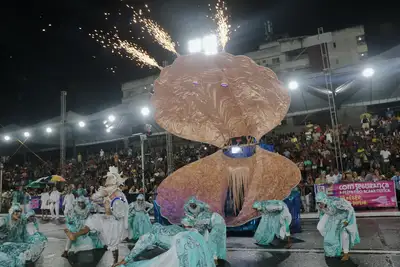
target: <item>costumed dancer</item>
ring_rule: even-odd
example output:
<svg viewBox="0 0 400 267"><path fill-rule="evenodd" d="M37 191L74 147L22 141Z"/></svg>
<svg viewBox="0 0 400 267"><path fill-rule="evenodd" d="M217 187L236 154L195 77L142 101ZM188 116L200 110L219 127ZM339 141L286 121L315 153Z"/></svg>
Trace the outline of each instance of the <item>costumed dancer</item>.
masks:
<svg viewBox="0 0 400 267"><path fill-rule="evenodd" d="M29 212L25 215L22 215L22 207L18 204L13 204L9 211L8 216L0 219L0 266L17 267L24 267L27 262L35 262L41 255L47 243L47 238L39 232L35 217L33 212ZM31 221L36 229L29 234L27 226Z"/></svg>
<svg viewBox="0 0 400 267"><path fill-rule="evenodd" d="M212 255L202 235L201 236L198 232L187 231L176 234L172 239L170 249L164 253L150 260L134 261L128 255L122 263L113 266L136 267L207 267L215 267Z"/></svg>
<svg viewBox="0 0 400 267"><path fill-rule="evenodd" d="M89 200L82 196L77 198L74 204L72 209L66 214L66 225L67 229L64 230L66 233L71 232L73 233L78 232L84 228L87 220L90 215L91 206ZM98 233L94 232L89 232L85 234L78 237L73 241L67 238L66 246L64 252L61 256L67 258L70 251L75 253L81 251L85 251L104 247L98 237Z"/></svg>
<svg viewBox="0 0 400 267"><path fill-rule="evenodd" d="M146 201L143 194L139 194L135 202L129 203L129 238L136 242L141 236L151 231L152 226L148 212L153 208L153 204Z"/></svg>
<svg viewBox="0 0 400 267"><path fill-rule="evenodd" d="M26 190L24 194L24 205L23 209L24 213L28 213L31 209L31 196L28 190Z"/></svg>
<svg viewBox="0 0 400 267"><path fill-rule="evenodd" d="M187 219L183 219L182 222L185 228L181 227L177 225L172 225L164 226L158 223L155 223L152 228L151 232L148 233L140 237L140 238L136 243L134 247L131 251L128 256L125 257L124 260L113 266L123 266L128 263L130 263L136 259L138 255L147 250L152 248L157 247L161 248L165 250L169 250L173 245L173 241L175 236L183 232L187 231L188 228L193 228L193 221Z"/></svg>
<svg viewBox="0 0 400 267"><path fill-rule="evenodd" d="M291 215L286 204L282 201L278 200L270 200L266 201L257 201L253 204L253 208L257 210L262 214L262 218L255 233L254 237L259 245L268 245L274 240L275 236L283 240L287 237L287 243L286 248L290 248L292 245L290 235L290 226L292 219Z"/></svg>
<svg viewBox="0 0 400 267"><path fill-rule="evenodd" d="M13 190L12 197L12 204L18 204L22 205L24 202L25 198L24 197L23 188L21 185L20 188L19 188L14 191Z"/></svg>
<svg viewBox="0 0 400 267"><path fill-rule="evenodd" d="M67 189L67 193L64 197L63 203L62 205L64 208L64 215L66 216L74 209L74 205L75 197L72 193L70 188Z"/></svg>
<svg viewBox="0 0 400 267"><path fill-rule="evenodd" d="M318 230L324 238L324 249L326 257L340 257L343 250L342 261L347 261L349 258L349 251L352 247L360 242L360 238L356 221L355 211L350 202L344 199L335 197L328 197L324 192L319 192L316 197L317 207L320 214L320 220L317 226Z"/></svg>
<svg viewBox="0 0 400 267"><path fill-rule="evenodd" d="M211 211L208 204L198 200L193 196L184 206L185 215L184 219L186 219L194 222L194 228L198 230L204 237L211 251L216 262L220 259L222 260L226 260L226 226L225 221L222 216L217 213Z"/></svg>
<svg viewBox="0 0 400 267"><path fill-rule="evenodd" d="M80 184L79 183L78 188L75 192L75 193L77 196L78 197L82 196L86 197L87 196L87 192L85 188L84 189L82 184Z"/></svg>
<svg viewBox="0 0 400 267"><path fill-rule="evenodd" d="M95 214L91 216L86 220L85 225L79 232L66 232L67 236L72 241L76 240L79 236L85 235L91 231L98 231L101 242L106 246L109 251L112 251L114 259L114 263L118 262L118 247L121 242L128 237L128 218L129 206L126 198L122 191L119 189L119 185L123 184L125 180L121 178L121 174L118 174L118 169L114 167L110 167L106 177L105 187L102 187L92 196L93 200L104 199L105 214Z"/></svg>

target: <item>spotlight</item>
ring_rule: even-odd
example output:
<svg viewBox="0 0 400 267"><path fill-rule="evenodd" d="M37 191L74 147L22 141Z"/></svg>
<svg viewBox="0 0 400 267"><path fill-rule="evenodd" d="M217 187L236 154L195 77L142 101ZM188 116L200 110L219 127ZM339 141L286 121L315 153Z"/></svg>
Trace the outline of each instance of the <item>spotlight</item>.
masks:
<svg viewBox="0 0 400 267"><path fill-rule="evenodd" d="M48 133L52 133L52 128L48 127L46 129L47 134Z"/></svg>
<svg viewBox="0 0 400 267"><path fill-rule="evenodd" d="M78 123L79 127L83 128L83 126L84 128L86 124L84 123L86 122L81 121Z"/></svg>
<svg viewBox="0 0 400 267"><path fill-rule="evenodd" d="M30 138L30 133L28 132L24 132L24 137L28 138L29 136Z"/></svg>
<svg viewBox="0 0 400 267"><path fill-rule="evenodd" d="M363 76L367 78L369 78L373 76L375 72L374 69L369 67L370 68L365 68L362 73Z"/></svg>
<svg viewBox="0 0 400 267"><path fill-rule="evenodd" d="M238 146L235 146L231 147L231 150L232 154L236 154L242 152L242 149Z"/></svg>
<svg viewBox="0 0 400 267"><path fill-rule="evenodd" d="M10 136L6 135L5 137L4 135L4 140L7 141L8 141L12 138Z"/></svg>
<svg viewBox="0 0 400 267"><path fill-rule="evenodd" d="M288 86L290 90L294 90L298 89L299 85L296 81L290 81L288 85Z"/></svg>
<svg viewBox="0 0 400 267"><path fill-rule="evenodd" d="M150 112L149 108L147 107L143 107L141 110L141 114L144 116L148 116Z"/></svg>
<svg viewBox="0 0 400 267"><path fill-rule="evenodd" d="M114 122L115 120L116 119L114 115L110 115L108 118L108 119L110 122Z"/></svg>

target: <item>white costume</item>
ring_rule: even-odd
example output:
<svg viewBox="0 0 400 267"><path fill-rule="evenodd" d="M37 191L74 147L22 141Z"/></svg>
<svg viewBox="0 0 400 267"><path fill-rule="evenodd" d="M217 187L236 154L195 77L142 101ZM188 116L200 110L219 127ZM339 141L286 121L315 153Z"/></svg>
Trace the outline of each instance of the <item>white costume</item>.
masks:
<svg viewBox="0 0 400 267"><path fill-rule="evenodd" d="M50 195L50 206L51 218L54 219L54 218L59 219L59 215L60 197L60 193L56 190L57 191L52 191ZM54 212L55 209L55 214Z"/></svg>
<svg viewBox="0 0 400 267"><path fill-rule="evenodd" d="M48 192L45 192L41 194L41 210L47 210L49 209L49 205L48 202L50 198L50 196Z"/></svg>
<svg viewBox="0 0 400 267"><path fill-rule="evenodd" d="M126 180L121 178L121 174L118 174L118 169L115 167L110 167L106 177L107 177L105 187L101 187L92 197L93 200L97 200L103 198L105 203L109 202L111 207L112 215L96 214L88 218L86 225L90 230L94 230L99 233L99 237L103 244L107 246L108 250L117 253L114 257L118 257L118 245L128 237L128 218L129 206L126 198L122 191L119 189L119 185L123 184Z"/></svg>
<svg viewBox="0 0 400 267"><path fill-rule="evenodd" d="M65 215L69 214L67 213L73 210L73 204L75 200L75 196L71 193L70 193L66 195L65 196L63 201L64 211L64 215Z"/></svg>

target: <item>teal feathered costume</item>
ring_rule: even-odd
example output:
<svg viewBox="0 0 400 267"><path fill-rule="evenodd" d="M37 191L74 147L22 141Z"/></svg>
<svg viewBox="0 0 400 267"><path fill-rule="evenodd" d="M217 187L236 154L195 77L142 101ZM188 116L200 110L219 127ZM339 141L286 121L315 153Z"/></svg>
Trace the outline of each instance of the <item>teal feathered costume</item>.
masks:
<svg viewBox="0 0 400 267"><path fill-rule="evenodd" d="M360 242L360 238L356 221L355 211L350 202L344 199L335 197L328 197L324 192L319 192L316 197L317 207L319 209L320 219L317 228L324 238L324 249L326 257L339 257L343 251L346 255L352 247Z"/></svg>
<svg viewBox="0 0 400 267"><path fill-rule="evenodd" d="M184 206L185 215L183 219L191 220L194 224L194 227L205 239L209 247L212 254L215 259L219 259L226 260L226 226L225 221L222 216L217 213L211 211L208 204L196 199L196 197L191 197Z"/></svg>
<svg viewBox="0 0 400 267"><path fill-rule="evenodd" d="M91 205L89 200L82 195L75 200L73 210L66 215L66 226L69 232L75 233L78 232L85 227L86 221L90 215ZM103 245L99 239L98 233L94 232L89 232L88 234L82 235L78 237L73 241L67 240L67 244L66 251L74 252L90 250L103 247Z"/></svg>
<svg viewBox="0 0 400 267"><path fill-rule="evenodd" d="M47 243L47 238L42 233L38 232L38 225L32 211L24 215L21 214L18 219L14 219L13 215L22 212L22 207L18 204L13 204L9 211L8 216L0 219L0 266L15 267L24 267L26 262L35 262L41 255ZM36 230L31 234L28 233L27 226L29 222L33 223Z"/></svg>
<svg viewBox="0 0 400 267"><path fill-rule="evenodd" d="M126 261L125 264L119 266L134 267L161 267L166 265L180 267L215 267L214 259L203 237L198 232L184 231L173 236L171 240L171 245L168 251L150 260L140 261Z"/></svg>
<svg viewBox="0 0 400 267"><path fill-rule="evenodd" d="M258 201L253 204L253 208L259 211L262 215L262 217L254 237L257 243L263 245L268 245L274 240L275 236L282 240L290 236L290 226L292 219L291 215L286 204L282 201L278 200L269 200L267 201Z"/></svg>
<svg viewBox="0 0 400 267"><path fill-rule="evenodd" d="M134 240L135 242L143 235L150 232L152 228L152 226L148 212L153 208L153 204L145 201L144 197L141 193L135 202L129 203L129 215L128 219L129 227L129 238Z"/></svg>

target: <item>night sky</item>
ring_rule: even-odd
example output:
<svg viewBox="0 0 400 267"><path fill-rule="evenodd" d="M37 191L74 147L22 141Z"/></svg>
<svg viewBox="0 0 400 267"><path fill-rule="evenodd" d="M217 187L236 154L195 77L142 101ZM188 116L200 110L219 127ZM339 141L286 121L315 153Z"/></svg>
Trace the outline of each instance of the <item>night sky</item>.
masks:
<svg viewBox="0 0 400 267"><path fill-rule="evenodd" d="M205 16L209 14L208 4L214 5L213 0L155 0L151 1L119 0L72 0L50 1L46 0L28 1L22 0L3 2L1 18L2 29L0 54L1 68L0 124L5 125L11 124L28 125L60 115L60 90L68 91L67 109L80 113L89 114L119 104L122 95L120 89L121 84L127 81L157 73L157 71L137 67L134 62L114 55L94 41L89 35L95 29L109 30L116 26L121 33L121 38L129 40L144 36L144 40L134 41L146 50L160 63L164 60L173 61L173 55L153 43L148 35L141 33L139 26L129 24L133 12L125 7L127 3L138 9L147 4L151 10L151 17L164 27L179 44L178 53L186 53L188 40L194 37L203 35L215 28L212 22ZM268 20L272 21L275 32L280 34L287 33L292 36L316 34L317 27L323 26L327 31L360 24L365 24L371 53L378 53L400 42L395 36L400 36L396 19L398 9L393 5L379 5L387 1L371 2L363 1L283 0L227 0L232 26L240 25L240 29L232 35L226 51L236 54L243 53L256 49L263 41L264 27L263 23ZM381 27L381 23L393 23L385 26Z"/></svg>

